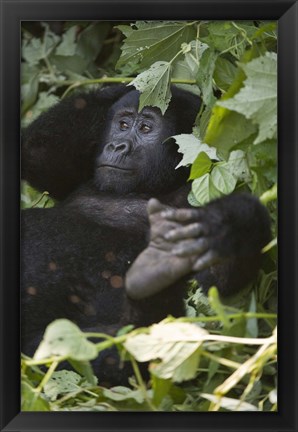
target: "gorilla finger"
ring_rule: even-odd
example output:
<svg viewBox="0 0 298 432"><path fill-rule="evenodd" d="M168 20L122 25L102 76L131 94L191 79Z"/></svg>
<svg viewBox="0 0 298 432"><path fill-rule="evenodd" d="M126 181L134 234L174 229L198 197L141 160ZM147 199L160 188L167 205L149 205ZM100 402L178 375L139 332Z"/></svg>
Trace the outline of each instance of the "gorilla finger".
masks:
<svg viewBox="0 0 298 432"><path fill-rule="evenodd" d="M192 224L174 229L165 234L164 237L166 240L173 241L191 238L197 237L202 234L206 234L205 232L204 225L200 223L194 223Z"/></svg>
<svg viewBox="0 0 298 432"><path fill-rule="evenodd" d="M151 198L148 202L147 207L147 211L149 215L149 216L158 212L162 212L161 211L165 212L169 210L171 210L166 206L160 203L160 201L155 198Z"/></svg>
<svg viewBox="0 0 298 432"><path fill-rule="evenodd" d="M219 258L216 252L212 250L208 250L208 252L200 257L194 264L192 270L198 272L196 271L201 271L217 263Z"/></svg>
<svg viewBox="0 0 298 432"><path fill-rule="evenodd" d="M207 238L201 238L197 240L185 241L178 245L173 248L172 253L176 255L181 257L185 257L190 256L196 254L200 254L204 252L208 249L209 245L209 242Z"/></svg>
<svg viewBox="0 0 298 432"><path fill-rule="evenodd" d="M196 209L168 209L163 211L162 211L161 215L162 217L171 221L182 222L196 222L200 216L201 212L200 210Z"/></svg>

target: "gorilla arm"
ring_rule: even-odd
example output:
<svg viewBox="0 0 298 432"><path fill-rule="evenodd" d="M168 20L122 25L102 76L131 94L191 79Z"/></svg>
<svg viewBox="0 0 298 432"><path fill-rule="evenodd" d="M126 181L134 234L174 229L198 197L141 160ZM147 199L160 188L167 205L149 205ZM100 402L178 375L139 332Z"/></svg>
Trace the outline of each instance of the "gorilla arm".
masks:
<svg viewBox="0 0 298 432"><path fill-rule="evenodd" d="M218 199L199 209L175 209L163 206L156 200L150 200L148 207L149 218L151 226L151 237L149 245L137 258L127 273L126 278L126 288L128 296L134 300L141 300L154 295L175 283L186 276L190 275L197 280L205 292L213 285L217 286L221 295L229 295L238 291L253 279L256 275L260 265L262 247L270 240L270 226L268 213L256 198L247 194L236 194Z"/></svg>

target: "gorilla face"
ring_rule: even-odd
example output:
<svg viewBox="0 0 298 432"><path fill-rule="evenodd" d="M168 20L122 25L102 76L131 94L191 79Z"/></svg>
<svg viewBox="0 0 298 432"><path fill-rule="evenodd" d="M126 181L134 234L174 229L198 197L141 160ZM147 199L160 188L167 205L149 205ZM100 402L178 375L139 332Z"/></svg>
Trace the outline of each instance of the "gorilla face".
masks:
<svg viewBox="0 0 298 432"><path fill-rule="evenodd" d="M146 107L138 113L139 93L133 90L113 105L109 113L107 131L105 135L105 144L97 160L95 176L95 183L99 190L112 192L120 194L126 194L131 192L144 193L152 193L157 189L163 192L171 189L180 177L184 179L184 170L174 170L182 156L177 153L177 146L168 138L176 133L175 122L170 111L163 116L158 108Z"/></svg>

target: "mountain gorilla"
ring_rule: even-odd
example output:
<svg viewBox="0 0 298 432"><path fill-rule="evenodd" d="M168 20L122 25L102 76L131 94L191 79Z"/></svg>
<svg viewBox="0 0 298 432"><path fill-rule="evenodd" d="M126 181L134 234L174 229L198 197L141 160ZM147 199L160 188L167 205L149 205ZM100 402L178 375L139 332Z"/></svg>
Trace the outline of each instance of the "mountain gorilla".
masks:
<svg viewBox="0 0 298 432"><path fill-rule="evenodd" d="M32 209L23 211L22 232L22 351L31 356L39 343L46 326L56 318L69 318L83 330L112 333L125 324L142 326L157 322L170 314L180 317L184 312L183 301L187 279L195 278L206 292L210 286L216 285L222 295L228 295L239 290L255 277L259 267L262 248L271 238L267 211L256 198L245 194L236 194L218 199L201 208L190 208L187 199L189 188L186 184L188 168L175 169L181 157L171 136L182 133L190 133L200 105L200 99L189 92L173 87L171 104L163 117L158 108L146 107L138 113L139 93L130 87L117 86L87 93L76 94L59 103L34 121L24 132L22 154L22 176L34 186L49 193L60 201L55 207L46 209ZM95 363L95 371L101 381L119 384L127 374L118 368L115 352L102 352Z"/></svg>

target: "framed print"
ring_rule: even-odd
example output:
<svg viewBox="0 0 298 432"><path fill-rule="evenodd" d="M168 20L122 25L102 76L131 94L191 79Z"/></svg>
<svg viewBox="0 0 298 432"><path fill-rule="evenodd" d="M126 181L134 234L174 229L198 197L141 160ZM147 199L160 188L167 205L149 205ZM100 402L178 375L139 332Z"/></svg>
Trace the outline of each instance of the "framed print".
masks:
<svg viewBox="0 0 298 432"><path fill-rule="evenodd" d="M153 430L260 430L297 431L295 408L297 401L297 297L296 293L297 225L297 3L293 1L222 2L88 1L38 2L1 0L2 63L1 102L1 430Z"/></svg>

